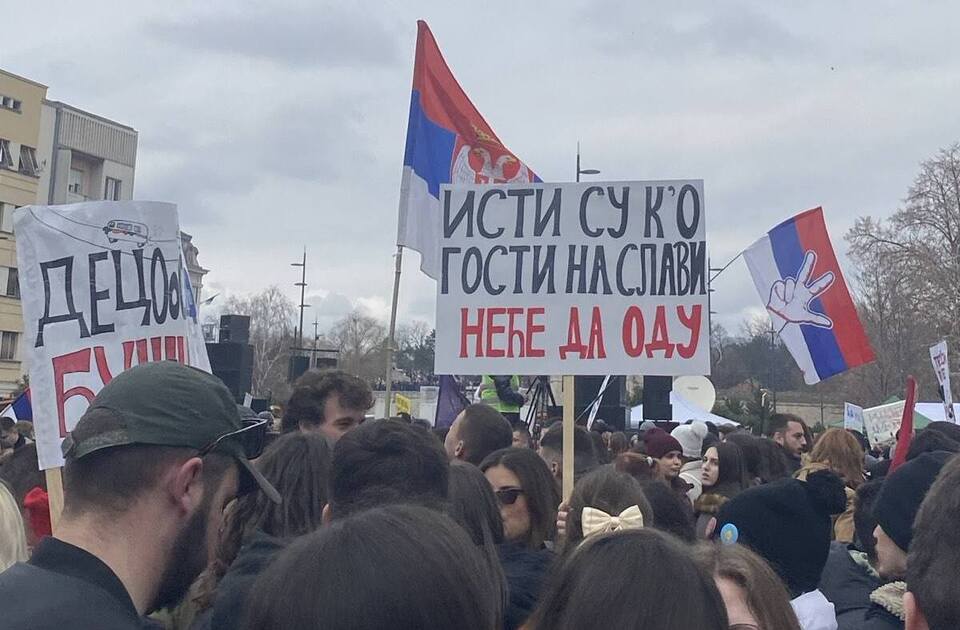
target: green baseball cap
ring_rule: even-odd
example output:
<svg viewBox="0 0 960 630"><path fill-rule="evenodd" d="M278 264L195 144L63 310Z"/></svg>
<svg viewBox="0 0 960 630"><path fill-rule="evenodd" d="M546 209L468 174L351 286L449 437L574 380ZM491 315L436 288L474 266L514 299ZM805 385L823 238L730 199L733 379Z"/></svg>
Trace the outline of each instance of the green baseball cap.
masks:
<svg viewBox="0 0 960 630"><path fill-rule="evenodd" d="M61 444L65 460L75 460L107 448L136 444L178 447L197 449L200 455L215 451L233 457L241 467L241 490L250 490L258 487L272 500L279 503L281 498L278 492L250 461L262 452L266 421L244 425L229 391L217 377L195 368L172 361L161 361L133 367L116 376L98 393L73 430Z"/></svg>

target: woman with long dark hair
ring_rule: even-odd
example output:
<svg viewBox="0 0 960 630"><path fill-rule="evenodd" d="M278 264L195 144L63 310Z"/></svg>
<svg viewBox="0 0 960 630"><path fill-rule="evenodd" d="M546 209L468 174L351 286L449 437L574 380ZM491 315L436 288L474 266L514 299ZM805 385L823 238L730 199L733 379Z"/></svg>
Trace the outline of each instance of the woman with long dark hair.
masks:
<svg viewBox="0 0 960 630"><path fill-rule="evenodd" d="M697 535L702 538L706 538L706 530L710 520L716 516L720 508L726 501L752 485L746 467L742 451L736 443L724 442L705 448L701 471L702 493L694 505Z"/></svg>

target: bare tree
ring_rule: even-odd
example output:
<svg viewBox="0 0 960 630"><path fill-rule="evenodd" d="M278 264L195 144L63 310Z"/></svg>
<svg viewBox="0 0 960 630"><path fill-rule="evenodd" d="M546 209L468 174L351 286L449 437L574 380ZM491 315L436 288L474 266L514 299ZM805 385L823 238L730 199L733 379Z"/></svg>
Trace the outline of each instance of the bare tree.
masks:
<svg viewBox="0 0 960 630"><path fill-rule="evenodd" d="M340 364L341 368L362 378L373 380L380 376L384 359L384 346L386 339L386 331L383 324L360 309L355 309L334 325L328 337L340 350Z"/></svg>
<svg viewBox="0 0 960 630"><path fill-rule="evenodd" d="M254 349L254 358L252 386L254 396L264 396L270 393L281 397L286 387L286 371L291 347L294 342L293 334L296 309L293 301L282 293L279 287L274 285L256 294L242 298L230 297L224 305L224 313L246 315L250 317L250 342Z"/></svg>

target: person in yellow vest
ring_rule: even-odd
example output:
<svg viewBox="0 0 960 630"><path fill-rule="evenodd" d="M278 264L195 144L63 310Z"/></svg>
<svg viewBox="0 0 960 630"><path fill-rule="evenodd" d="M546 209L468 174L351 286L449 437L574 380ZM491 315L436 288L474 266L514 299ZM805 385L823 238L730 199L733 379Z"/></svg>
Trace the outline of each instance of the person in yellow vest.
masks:
<svg viewBox="0 0 960 630"><path fill-rule="evenodd" d="M483 375L478 390L479 397L481 402L491 406L498 411L513 425L520 421L520 409L525 401L524 397L519 393L520 379L518 375L504 376Z"/></svg>

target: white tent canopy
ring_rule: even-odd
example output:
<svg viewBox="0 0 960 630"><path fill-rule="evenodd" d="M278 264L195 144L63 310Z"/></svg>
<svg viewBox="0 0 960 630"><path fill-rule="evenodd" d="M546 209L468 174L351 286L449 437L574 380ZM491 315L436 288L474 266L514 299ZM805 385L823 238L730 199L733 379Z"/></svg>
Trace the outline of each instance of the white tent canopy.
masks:
<svg viewBox="0 0 960 630"><path fill-rule="evenodd" d="M932 421L946 421L945 407L942 402L920 402L915 404L915 412L920 414L928 418ZM953 405L955 417L960 418L960 404L954 403Z"/></svg>
<svg viewBox="0 0 960 630"><path fill-rule="evenodd" d="M690 420L709 421L719 425L740 425L737 422L714 414L696 406L672 390L669 395L672 409L672 421L682 424ZM631 427L636 428L643 422L643 404L632 407L630 421Z"/></svg>

